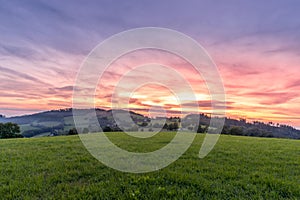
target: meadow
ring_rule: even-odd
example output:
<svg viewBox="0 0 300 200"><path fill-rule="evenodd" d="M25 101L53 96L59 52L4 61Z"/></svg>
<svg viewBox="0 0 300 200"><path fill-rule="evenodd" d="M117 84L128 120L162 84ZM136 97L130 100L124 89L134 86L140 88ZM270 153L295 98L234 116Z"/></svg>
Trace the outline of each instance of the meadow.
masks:
<svg viewBox="0 0 300 200"><path fill-rule="evenodd" d="M300 140L261 138L222 135L215 147L207 157L201 159L197 156L204 137L204 134L198 134L190 148L180 159L163 169L153 172L142 174L133 174L120 172L105 166L89 154L77 136L46 137L25 139L6 139L0 140L0 199L7 199L300 199ZM165 132L146 139L132 138L122 133L107 133L108 137L117 145L129 151L142 152L149 152L160 148L168 143L173 137L175 133Z"/></svg>

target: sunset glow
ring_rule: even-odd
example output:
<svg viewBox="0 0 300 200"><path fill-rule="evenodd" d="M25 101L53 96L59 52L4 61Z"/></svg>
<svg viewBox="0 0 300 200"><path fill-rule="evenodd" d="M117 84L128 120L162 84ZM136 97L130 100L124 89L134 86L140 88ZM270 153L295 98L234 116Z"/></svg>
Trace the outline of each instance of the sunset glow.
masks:
<svg viewBox="0 0 300 200"><path fill-rule="evenodd" d="M189 9L183 10L180 5L175 2L171 9L163 1L160 6L143 6L137 2L130 4L123 2L107 2L106 9L95 5L68 4L61 6L58 1L28 4L19 2L17 7L13 1L7 1L0 4L0 10L4 9L8 12L0 12L1 31L0 52L0 76L1 80L0 113L9 116L33 113L40 111L72 107L72 94L77 72L88 53L99 43L113 34L132 28L147 26L158 26L178 30L190 36L202 45L215 62L222 77L226 94L227 116L234 118L245 118L252 120L272 121L300 127L300 57L299 28L300 20L298 7L279 1L271 5L258 1L237 4L233 7L225 7L209 1L200 4L196 1L188 5ZM95 105L100 108L111 109L111 96L122 75L145 63L159 63L178 71L191 85L196 94L200 112L211 113L210 96L204 81L191 65L181 58L163 51L146 50L133 52L116 60L99 80L99 86L96 92ZM160 85L152 84L139 88L130 96L126 91L126 85L122 85L124 92L118 94L121 102L122 96L130 97L129 104L124 103L124 107L146 115L152 106L162 106L169 115L179 116L181 107L172 92ZM180 91L181 85L165 74L158 71L139 71L133 79L143 79L148 76L158 76L176 86ZM192 106L186 113L194 113L196 109ZM144 7L149 9L142 13ZM215 10L209 14L207 10Z"/></svg>

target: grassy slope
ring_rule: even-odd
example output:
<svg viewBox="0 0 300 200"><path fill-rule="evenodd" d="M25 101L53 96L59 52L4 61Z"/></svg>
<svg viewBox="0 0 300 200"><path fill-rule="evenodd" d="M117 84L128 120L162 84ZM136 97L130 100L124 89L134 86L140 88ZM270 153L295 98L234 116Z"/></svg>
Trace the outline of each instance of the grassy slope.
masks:
<svg viewBox="0 0 300 200"><path fill-rule="evenodd" d="M273 139L227 136L222 136L212 152L202 160L197 157L204 135L198 135L190 149L178 160L166 168L155 172L144 174L129 174L116 171L105 166L89 155L77 136L25 139L0 140L0 197L6 199L48 199L71 199L78 198L85 199L89 198L110 199L165 199L169 198L178 199L197 199L201 198L210 199L278 199L283 198L300 199L300 141L280 139ZM110 138L120 146L130 150L147 151L157 149L166 144L174 136L170 133L162 134L147 140L137 139L129 139L121 133L109 133Z"/></svg>

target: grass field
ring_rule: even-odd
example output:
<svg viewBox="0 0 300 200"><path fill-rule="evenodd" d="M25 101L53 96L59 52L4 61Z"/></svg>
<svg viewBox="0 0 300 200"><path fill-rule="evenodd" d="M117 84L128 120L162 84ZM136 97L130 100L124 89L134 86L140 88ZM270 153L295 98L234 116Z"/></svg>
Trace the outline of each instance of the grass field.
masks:
<svg viewBox="0 0 300 200"><path fill-rule="evenodd" d="M0 199L202 199L300 199L300 140L294 140L228 136L222 135L212 152L202 160L197 157L204 135L199 134L190 148L182 157L168 167L158 171L144 174L134 174L124 173L108 168L90 155L82 144L78 136L69 136L23 139L16 139L0 140ZM165 145L174 137L173 133L162 133L150 139L133 139L121 133L108 133L113 142L130 151L152 151Z"/></svg>

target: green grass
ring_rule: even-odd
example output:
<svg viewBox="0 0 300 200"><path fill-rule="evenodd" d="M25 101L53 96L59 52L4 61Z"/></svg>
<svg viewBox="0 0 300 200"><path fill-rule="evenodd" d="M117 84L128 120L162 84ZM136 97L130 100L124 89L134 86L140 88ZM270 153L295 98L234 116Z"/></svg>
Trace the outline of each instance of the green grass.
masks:
<svg viewBox="0 0 300 200"><path fill-rule="evenodd" d="M137 174L123 173L109 168L102 164L90 155L82 144L78 136L54 137L23 139L0 140L0 199L300 199L300 141L294 140L228 136L221 136L217 144L211 153L203 159L198 159L198 154L204 135L197 135L193 144L187 152L178 160L162 170L144 174ZM173 138L173 133L162 133L150 139L133 139L121 133L108 133L111 140L119 146L128 150L145 152L158 149L167 144L169 140Z"/></svg>

